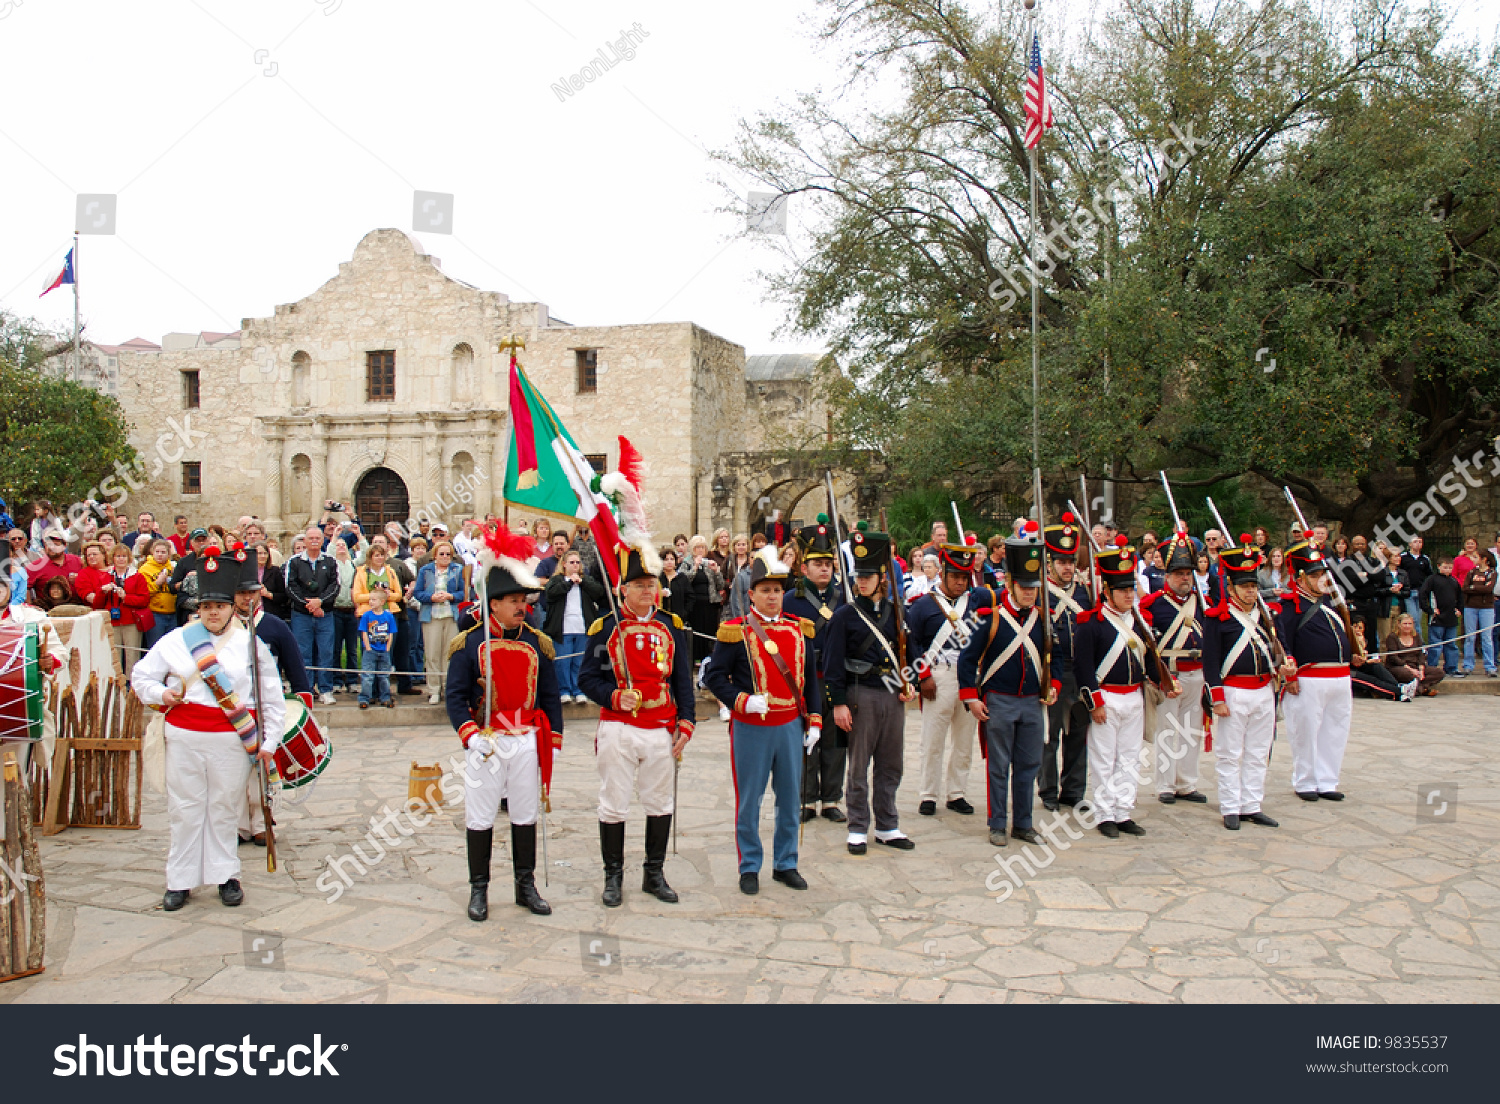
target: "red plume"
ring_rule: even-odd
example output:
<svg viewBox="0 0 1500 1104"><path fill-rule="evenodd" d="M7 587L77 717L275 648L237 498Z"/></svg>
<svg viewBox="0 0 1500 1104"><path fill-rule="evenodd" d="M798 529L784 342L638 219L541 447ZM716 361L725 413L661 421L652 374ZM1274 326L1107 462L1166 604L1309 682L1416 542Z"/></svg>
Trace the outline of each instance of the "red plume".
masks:
<svg viewBox="0 0 1500 1104"><path fill-rule="evenodd" d="M1121 548L1125 548L1129 543L1127 535L1123 534L1118 534L1115 540L1116 545Z"/></svg>
<svg viewBox="0 0 1500 1104"><path fill-rule="evenodd" d="M1305 529L1304 532L1304 539L1309 540L1313 539L1314 533L1312 529Z"/></svg>
<svg viewBox="0 0 1500 1104"><path fill-rule="evenodd" d="M1070 525L1075 522L1075 516L1069 511L1062 514L1060 519L1062 523Z"/></svg>
<svg viewBox="0 0 1500 1104"><path fill-rule="evenodd" d="M619 459L618 470L639 494L642 490L644 461L642 455L625 436L621 435L618 437L619 451Z"/></svg>
<svg viewBox="0 0 1500 1104"><path fill-rule="evenodd" d="M536 545L531 537L514 531L503 525L491 523L484 529L484 541L487 548L495 557L508 557L524 564L536 555Z"/></svg>
<svg viewBox="0 0 1500 1104"><path fill-rule="evenodd" d="M1025 529L1026 533L1035 533L1038 529L1038 524L1034 519L1026 522Z"/></svg>
<svg viewBox="0 0 1500 1104"><path fill-rule="evenodd" d="M1241 546L1249 546L1253 538L1251 533L1242 533L1240 537Z"/></svg>

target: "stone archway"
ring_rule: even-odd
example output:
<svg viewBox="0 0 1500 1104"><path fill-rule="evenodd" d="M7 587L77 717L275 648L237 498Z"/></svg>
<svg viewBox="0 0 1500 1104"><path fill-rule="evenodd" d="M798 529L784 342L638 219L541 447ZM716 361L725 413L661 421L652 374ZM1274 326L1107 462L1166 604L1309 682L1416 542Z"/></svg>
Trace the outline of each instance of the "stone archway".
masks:
<svg viewBox="0 0 1500 1104"><path fill-rule="evenodd" d="M385 467L376 467L365 473L356 486L354 507L366 534L378 532L392 521L405 525L409 515L409 496L405 481L394 471Z"/></svg>

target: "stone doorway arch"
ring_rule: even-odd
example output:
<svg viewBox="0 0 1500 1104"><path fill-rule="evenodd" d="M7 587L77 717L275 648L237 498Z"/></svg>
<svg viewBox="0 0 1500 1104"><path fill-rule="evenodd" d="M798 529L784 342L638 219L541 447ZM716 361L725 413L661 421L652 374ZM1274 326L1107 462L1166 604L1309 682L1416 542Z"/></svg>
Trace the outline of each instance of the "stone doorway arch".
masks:
<svg viewBox="0 0 1500 1104"><path fill-rule="evenodd" d="M365 473L357 485L355 492L355 509L366 535L378 532L391 521L405 524L409 516L409 497L405 481L394 471L385 467L376 467Z"/></svg>

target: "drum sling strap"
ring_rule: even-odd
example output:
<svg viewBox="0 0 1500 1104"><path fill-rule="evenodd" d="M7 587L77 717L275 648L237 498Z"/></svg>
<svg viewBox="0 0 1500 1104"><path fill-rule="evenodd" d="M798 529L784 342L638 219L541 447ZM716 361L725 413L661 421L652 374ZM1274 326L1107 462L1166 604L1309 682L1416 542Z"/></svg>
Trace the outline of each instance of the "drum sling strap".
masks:
<svg viewBox="0 0 1500 1104"><path fill-rule="evenodd" d="M183 638L197 667L197 672L214 697L217 704L240 739L248 755L255 756L259 750L259 736L255 719L233 691L231 681L218 662L212 637L202 622L190 622L183 630Z"/></svg>

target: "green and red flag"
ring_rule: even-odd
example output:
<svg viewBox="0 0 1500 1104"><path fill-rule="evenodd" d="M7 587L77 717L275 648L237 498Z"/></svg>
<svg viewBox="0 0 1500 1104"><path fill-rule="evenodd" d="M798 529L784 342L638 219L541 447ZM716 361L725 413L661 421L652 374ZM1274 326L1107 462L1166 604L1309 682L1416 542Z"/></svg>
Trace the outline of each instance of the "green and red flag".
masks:
<svg viewBox="0 0 1500 1104"><path fill-rule="evenodd" d="M622 544L616 520L608 500L592 487L596 473L542 394L528 379L513 350L510 358L508 451L503 494L504 502L527 511L572 520L583 520L592 532L601 558L613 584L618 582L619 558L615 553Z"/></svg>

